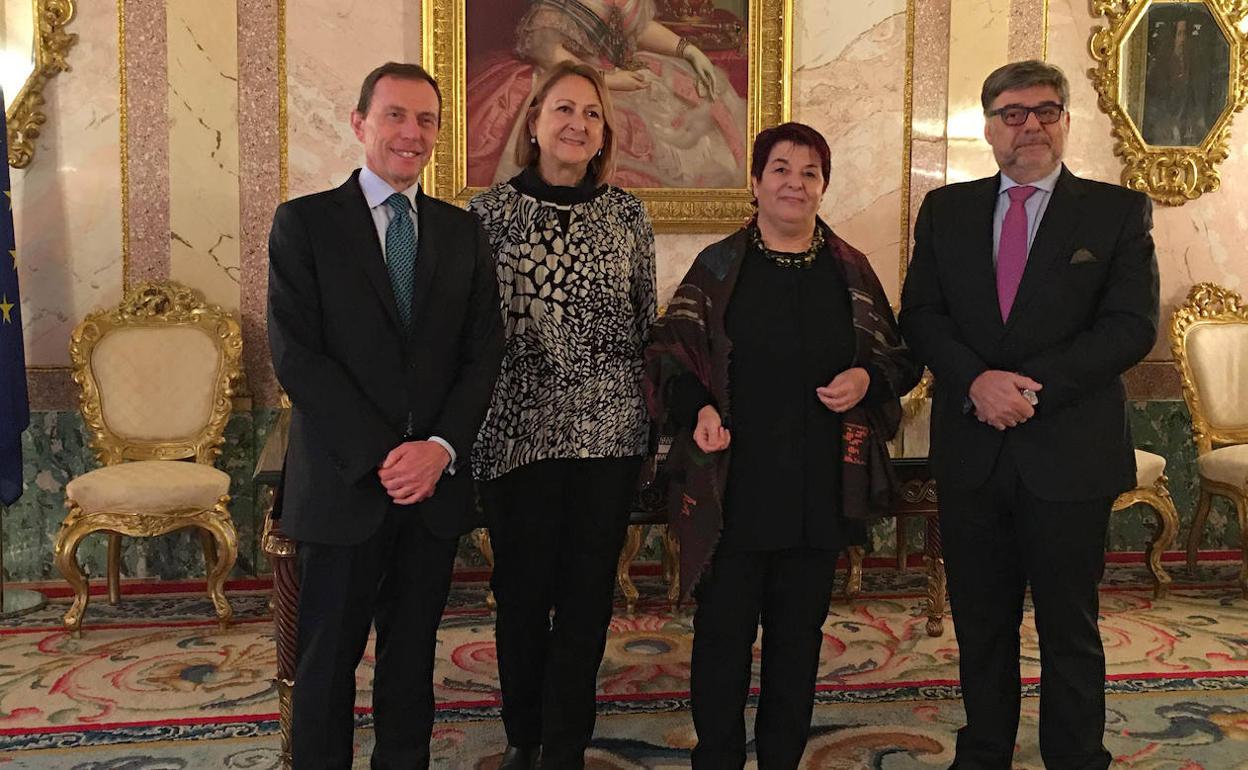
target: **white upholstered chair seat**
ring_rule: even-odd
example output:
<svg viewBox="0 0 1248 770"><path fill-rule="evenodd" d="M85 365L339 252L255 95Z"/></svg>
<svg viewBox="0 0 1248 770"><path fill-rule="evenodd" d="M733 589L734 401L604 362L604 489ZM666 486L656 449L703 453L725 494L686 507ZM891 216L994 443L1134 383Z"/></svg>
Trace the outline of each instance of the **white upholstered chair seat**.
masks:
<svg viewBox="0 0 1248 770"><path fill-rule="evenodd" d="M1235 487L1248 488L1248 443L1215 449L1198 457L1197 464L1199 474L1203 479Z"/></svg>
<svg viewBox="0 0 1248 770"><path fill-rule="evenodd" d="M1155 483L1164 473L1166 465L1166 459L1162 456L1136 449L1135 454L1137 469L1137 488L1145 488L1152 487Z"/></svg>
<svg viewBox="0 0 1248 770"><path fill-rule="evenodd" d="M124 512L139 514L157 514L194 509L210 510L229 489L230 475L214 467L198 463L151 460L130 462L102 467L74 479L67 485L66 494L87 514L105 511Z"/></svg>

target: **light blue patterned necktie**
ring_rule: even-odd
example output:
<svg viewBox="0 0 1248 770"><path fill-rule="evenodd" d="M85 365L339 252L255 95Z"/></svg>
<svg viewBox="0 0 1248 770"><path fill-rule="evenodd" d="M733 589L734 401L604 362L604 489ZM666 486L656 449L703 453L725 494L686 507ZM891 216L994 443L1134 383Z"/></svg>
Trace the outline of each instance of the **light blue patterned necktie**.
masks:
<svg viewBox="0 0 1248 770"><path fill-rule="evenodd" d="M386 262L400 319L405 331L410 331L412 306L414 270L417 246L414 224L410 215L411 200L401 193L394 193L386 199L385 203L391 207L392 214L386 230L385 247Z"/></svg>

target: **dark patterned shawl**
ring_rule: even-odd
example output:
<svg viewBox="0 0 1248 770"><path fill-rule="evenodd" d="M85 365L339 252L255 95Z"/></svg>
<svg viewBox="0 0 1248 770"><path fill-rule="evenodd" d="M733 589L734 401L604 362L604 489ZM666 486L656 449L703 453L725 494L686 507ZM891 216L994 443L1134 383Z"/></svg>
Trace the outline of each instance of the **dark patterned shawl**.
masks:
<svg viewBox="0 0 1248 770"><path fill-rule="evenodd" d="M723 498L731 449L710 455L698 449L687 426L672 426L666 401L670 381L686 372L693 373L710 394L726 425L731 425L732 405L728 379L732 345L726 334L725 315L749 241L746 228L702 250L672 298L664 314L656 323L645 356L647 404L662 429L675 437L664 468L667 483L669 526L680 542L680 583L683 595L689 595L711 559L723 526ZM863 366L884 383L873 382L873 388L887 385L885 397L873 399L871 405L861 404L843 415L844 430L842 472L843 515L852 519L872 518L888 511L892 486L886 443L897 431L901 417L900 397L917 383L922 372L902 340L889 301L865 256L834 234L822 220L817 221L826 238L822 256L835 258L849 289L856 341L855 366Z"/></svg>

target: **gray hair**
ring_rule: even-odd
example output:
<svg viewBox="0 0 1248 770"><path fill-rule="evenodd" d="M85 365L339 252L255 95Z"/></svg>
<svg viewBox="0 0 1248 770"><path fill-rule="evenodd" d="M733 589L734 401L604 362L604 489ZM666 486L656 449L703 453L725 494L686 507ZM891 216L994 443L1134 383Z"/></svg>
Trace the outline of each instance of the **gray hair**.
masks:
<svg viewBox="0 0 1248 770"><path fill-rule="evenodd" d="M1058 92L1061 103L1065 106L1069 104L1069 83L1063 71L1057 67L1039 60L1032 59L1007 64L993 71L984 81L981 93L982 106L985 113L989 111L992 104L999 95L1006 91L1023 89L1035 86L1049 86Z"/></svg>

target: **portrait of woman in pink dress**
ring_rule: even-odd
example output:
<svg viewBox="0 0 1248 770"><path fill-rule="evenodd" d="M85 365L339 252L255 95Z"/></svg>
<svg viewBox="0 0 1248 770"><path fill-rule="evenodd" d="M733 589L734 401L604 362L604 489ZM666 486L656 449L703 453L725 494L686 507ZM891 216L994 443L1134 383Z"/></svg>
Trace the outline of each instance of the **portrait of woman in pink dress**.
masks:
<svg viewBox="0 0 1248 770"><path fill-rule="evenodd" d="M466 18L467 57L467 183L480 188L515 176L514 147L523 110L537 75L557 62L571 58L602 70L618 114L617 169L611 181L617 186L637 188L701 188L740 187L745 183L747 114L744 55L737 50L713 50L710 55L674 29L693 30L701 41L728 41L745 39L741 19L704 0L507 0L491 4L489 19Z"/></svg>

